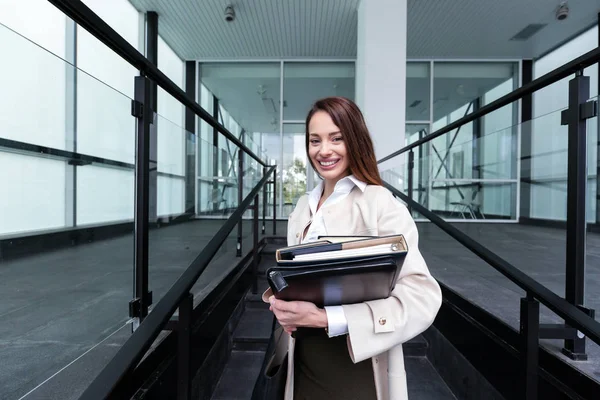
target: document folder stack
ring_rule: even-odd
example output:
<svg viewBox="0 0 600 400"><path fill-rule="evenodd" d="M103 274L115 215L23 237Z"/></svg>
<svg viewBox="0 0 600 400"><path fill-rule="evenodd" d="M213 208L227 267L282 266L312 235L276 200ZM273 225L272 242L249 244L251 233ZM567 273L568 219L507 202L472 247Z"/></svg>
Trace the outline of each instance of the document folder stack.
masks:
<svg viewBox="0 0 600 400"><path fill-rule="evenodd" d="M359 237L353 236L331 237L322 237L316 242L288 247L277 250L276 255L277 265L266 270L267 279L273 293L276 298L288 301L298 300L311 302L320 307L333 305L350 304L389 297L394 287L408 250L403 234L383 237Z"/></svg>

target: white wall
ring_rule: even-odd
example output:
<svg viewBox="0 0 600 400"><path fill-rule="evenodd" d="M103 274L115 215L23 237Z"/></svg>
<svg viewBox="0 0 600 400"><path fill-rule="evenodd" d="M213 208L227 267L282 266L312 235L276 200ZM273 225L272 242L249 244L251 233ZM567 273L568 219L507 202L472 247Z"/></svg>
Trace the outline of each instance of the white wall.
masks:
<svg viewBox="0 0 600 400"><path fill-rule="evenodd" d="M358 9L358 27L356 71L356 102L365 115L366 121L374 141L376 157L380 159L403 147L405 142L404 133L406 93L406 54L407 32L407 0L362 0ZM402 164L401 156L379 166L383 170Z"/></svg>
<svg viewBox="0 0 600 400"><path fill-rule="evenodd" d="M1 0L0 7L0 51L3 56L0 65L0 137L65 150L65 84L67 65L63 59L65 55L65 16L46 0L27 0L13 1ZM65 162L34 157L0 151L0 181L2 185L2 192L9 195L0 196L0 235L44 229L60 228L65 225Z"/></svg>
<svg viewBox="0 0 600 400"><path fill-rule="evenodd" d="M568 87L570 78L566 78L534 94L533 99L534 119L532 123L531 179L544 181L557 180L545 185L539 184L531 185L531 217L556 220L566 220L567 194L567 126L561 126L560 122L561 118L560 111L568 106ZM594 27L534 63L534 78L537 78L598 46L598 28ZM588 176L595 175L597 154L597 123L590 122L588 132ZM588 179L587 205L586 209L588 221L594 221L596 205L595 196L595 179ZM590 96L598 96L598 75L597 64L585 69L584 74L590 77Z"/></svg>

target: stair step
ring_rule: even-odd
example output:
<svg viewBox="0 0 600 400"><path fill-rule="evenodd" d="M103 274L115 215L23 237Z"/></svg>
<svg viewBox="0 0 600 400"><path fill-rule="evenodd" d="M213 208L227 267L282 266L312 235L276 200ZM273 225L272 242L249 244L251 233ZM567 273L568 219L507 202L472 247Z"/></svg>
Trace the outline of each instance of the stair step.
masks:
<svg viewBox="0 0 600 400"><path fill-rule="evenodd" d="M403 352L406 357L423 357L427 355L428 343L422 335L416 337L403 344Z"/></svg>
<svg viewBox="0 0 600 400"><path fill-rule="evenodd" d="M283 247L285 247L285 245L276 243L270 243L266 244L261 253L267 255L273 255L275 254L277 249L279 249Z"/></svg>
<svg viewBox="0 0 600 400"><path fill-rule="evenodd" d="M234 333L233 338L234 343L237 342L257 342L266 343L270 339L273 317L273 313L267 309L253 308L246 308L239 323L238 324Z"/></svg>
<svg viewBox="0 0 600 400"><path fill-rule="evenodd" d="M239 351L233 350L231 354L211 399L214 400L233 400L250 399L264 359L264 351Z"/></svg>
<svg viewBox="0 0 600 400"><path fill-rule="evenodd" d="M456 400L456 398L447 385L426 357L409 357L405 359L405 368L407 375L407 382L409 398L412 400Z"/></svg>

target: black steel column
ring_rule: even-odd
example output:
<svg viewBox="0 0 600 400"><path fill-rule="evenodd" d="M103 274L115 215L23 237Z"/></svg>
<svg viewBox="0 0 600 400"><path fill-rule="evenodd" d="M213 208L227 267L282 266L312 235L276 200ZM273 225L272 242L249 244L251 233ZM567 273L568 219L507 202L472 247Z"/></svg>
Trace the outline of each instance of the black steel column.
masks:
<svg viewBox="0 0 600 400"><path fill-rule="evenodd" d="M483 136L483 117L473 120L472 133L472 179L482 179L483 177L482 171L483 167L483 147L481 139ZM484 195L482 182L479 181L474 183L471 189L476 190L479 194L479 201L480 207L479 211L483 214ZM473 112L477 112L481 107L481 98L477 98L473 99ZM470 202L475 199L473 193L471 190L470 197L466 199ZM476 218L477 218L476 213L474 213Z"/></svg>
<svg viewBox="0 0 600 400"><path fill-rule="evenodd" d="M520 308L520 328L522 372L523 381L521 385L523 389L522 398L526 400L538 400L538 378L539 344L539 302L529 296L521 299Z"/></svg>
<svg viewBox="0 0 600 400"><path fill-rule="evenodd" d="M521 160L520 173L520 198L518 206L520 211L520 220L531 217L531 195L532 147L532 125L531 121L533 117L533 109L532 94L524 96L521 100L521 153L519 156ZM530 83L533 78L533 60L523 60L522 65L522 85Z"/></svg>
<svg viewBox="0 0 600 400"><path fill-rule="evenodd" d="M256 295L258 288L258 240L258 225L259 203L259 197L260 196L256 195L254 200L253 223L253 250L252 248L253 256L253 280L252 293Z"/></svg>
<svg viewBox="0 0 600 400"><path fill-rule="evenodd" d="M261 233L264 235L266 231L266 221L267 201L267 185L266 183L263 187L263 201L262 220L262 224ZM267 173L267 167L263 165L263 177L265 177Z"/></svg>
<svg viewBox="0 0 600 400"><path fill-rule="evenodd" d="M158 127L155 123L151 130L149 138L150 145L149 156L150 165L149 188L149 220L155 222L158 216L157 209L157 131ZM158 63L158 13L150 11L146 13L146 29L145 36L146 58L157 67ZM157 113L157 84L151 81L150 91L151 91L150 103L153 113Z"/></svg>
<svg viewBox="0 0 600 400"><path fill-rule="evenodd" d="M134 318L133 330L135 330L148 313L148 308L152 301L152 296L148 289L148 246L149 214L149 184L150 126L152 122L153 112L151 105L151 81L144 76L136 76L135 81L135 98L132 102L132 114L137 120L136 143L135 178L135 223L134 246L134 273L133 277L134 287L134 297L130 304L130 317Z"/></svg>
<svg viewBox="0 0 600 400"><path fill-rule="evenodd" d="M177 378L178 382L177 387L177 400L191 400L191 347L193 300L193 295L188 293L179 306L177 329L178 341L178 367Z"/></svg>
<svg viewBox="0 0 600 400"><path fill-rule="evenodd" d="M584 287L586 255L586 192L587 178L586 163L587 159L586 142L586 120L595 114L596 102L587 102L589 95L590 79L579 71L569 83L569 109L562 112L562 124L568 124L568 175L567 198L567 223L565 300L576 306L584 306ZM582 360L587 359L585 352L585 338L578 338L574 339L566 339L563 353L573 359Z"/></svg>
<svg viewBox="0 0 600 400"><path fill-rule="evenodd" d="M146 13L145 51L147 59L156 66L158 66L158 15L156 12L150 11ZM152 104L154 112L157 110L157 85L152 81L151 90L153 99Z"/></svg>
<svg viewBox="0 0 600 400"><path fill-rule="evenodd" d="M193 213L195 209L196 173L196 159L195 155L197 151L196 145L197 141L190 140L196 133L196 114L188 107L186 107L185 114L186 146L185 159L186 170L185 177L186 184L185 197L185 213ZM185 88L186 92L192 99L196 98L196 61L186 61L185 66Z"/></svg>
<svg viewBox="0 0 600 400"><path fill-rule="evenodd" d="M243 160L244 152L240 149L238 149L238 207L242 204L243 200L243 177L244 173L243 171L244 165ZM241 258L242 252L242 246L243 224L243 213L238 224L237 244L236 249L236 256Z"/></svg>
<svg viewBox="0 0 600 400"><path fill-rule="evenodd" d="M276 215L277 201L276 203L277 193L276 186L277 173L276 168L273 172L273 181L272 179L273 185L273 235L276 235Z"/></svg>
<svg viewBox="0 0 600 400"><path fill-rule="evenodd" d="M213 197L212 199L213 203L213 210L215 213L218 209L219 201L216 199L221 197L219 195L215 199L215 194L219 193L219 185L218 181L219 169L219 133L217 129L213 127L213 191L212 189ZM213 117L219 122L219 100L213 95ZM225 185L228 182L224 182Z"/></svg>

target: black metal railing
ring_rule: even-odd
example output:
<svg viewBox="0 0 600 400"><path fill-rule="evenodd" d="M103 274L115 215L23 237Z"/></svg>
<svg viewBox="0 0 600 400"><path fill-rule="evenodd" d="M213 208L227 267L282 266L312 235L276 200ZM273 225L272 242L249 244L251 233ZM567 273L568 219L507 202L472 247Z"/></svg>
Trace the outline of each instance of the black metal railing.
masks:
<svg viewBox="0 0 600 400"><path fill-rule="evenodd" d="M520 332L523 336L522 341L525 345L522 349L523 361L527 364L525 368L527 379L523 387L527 392L525 399L537 399L537 379L538 357L540 333L544 334L539 322L539 303L543 304L563 319L570 328L568 332L569 337L577 335L576 330L580 331L600 346L600 323L596 321L584 310L571 304L505 260L434 213L386 182L385 186L414 210L420 213L449 235L502 274L526 292L526 298L521 299Z"/></svg>
<svg viewBox="0 0 600 400"><path fill-rule="evenodd" d="M239 150L238 179L238 205L241 200L245 153L265 168L270 167L238 138L222 125L215 117L205 110L161 71L157 67L155 49L150 49L149 59L144 56L82 2L78 0L48 0L76 23L90 33L138 70L141 74L135 78L134 98L131 105L131 114L137 119L136 138L135 176L134 251L134 271L133 298L129 305L130 317L134 318L134 330L141 323L148 313L148 309L152 302L152 294L149 290L148 279L148 240L150 221L156 217L156 202L151 202L150 198L157 195L149 190L156 187L156 177L165 173L157 172L156 155L151 154L152 136L157 134L151 127L155 124L156 110L156 87L159 86L186 107L186 116L194 114L213 127L215 134L219 133L236 145ZM42 152L52 156L71 157L76 165L85 165L90 162L105 164L113 166L115 161L52 149L44 148ZM15 151L34 151L39 149L16 142L4 140L0 145ZM148 22L151 28L147 38L148 42L155 43L158 38L157 16L153 15ZM241 250L242 243L240 223L237 247ZM275 179L271 180L274 196L276 192ZM129 164L122 163L118 167L131 168Z"/></svg>
<svg viewBox="0 0 600 400"><path fill-rule="evenodd" d="M205 110L143 55L82 2L78 0L47 0L50 2L76 23L85 29L135 68L139 70L141 75L145 76L153 81L159 86L215 129L263 166L268 165L256 155L235 136L214 118L210 113Z"/></svg>
<svg viewBox="0 0 600 400"><path fill-rule="evenodd" d="M537 399L538 356L540 338L565 340L563 353L574 360L588 359L585 354L585 335L600 345L600 324L594 320L595 311L584 307L584 293L586 213L586 141L587 119L597 116L597 104L595 100L589 101L590 85L589 77L583 76L583 69L600 61L600 51L599 47L500 98L493 102L429 135L377 161L381 164L408 151L408 185L406 195L392 185L385 183L386 187L407 203L410 210L420 213L524 290L527 296L521 300L520 332L523 340L522 355L525 380L523 384L524 399ZM569 83L568 108L561 113L561 125L568 125L568 156L565 299L560 297L509 263L454 227L430 210L413 199L414 149L480 118L573 74L575 75ZM565 324L539 324L539 302L565 320ZM579 330L584 336L578 335Z"/></svg>
<svg viewBox="0 0 600 400"><path fill-rule="evenodd" d="M265 175L233 213L196 258L162 298L112 359L85 391L81 398L86 399L103 399L110 398L113 390L118 389L118 385L127 379L159 334L167 325L175 310L179 308L179 324L185 322L189 326L177 328L181 332L190 332L191 314L193 308L191 290L194 285L231 232L240 222L244 213L247 209L252 208L254 217L253 228L254 241L253 260L254 292L256 292L256 286L258 255L256 251L259 232L258 225L259 204L258 199L259 194L275 175L276 167L270 167ZM179 380L185 380L184 391L177 393L177 399L189 399L189 386L191 382L191 374L189 369L185 370L178 370ZM179 350L184 359L189 352L190 348L185 346ZM277 223L273 218L273 224Z"/></svg>

